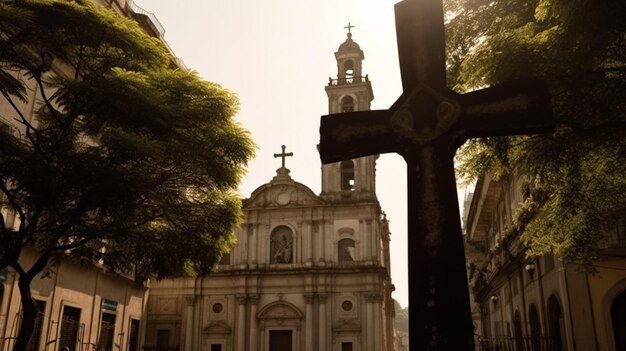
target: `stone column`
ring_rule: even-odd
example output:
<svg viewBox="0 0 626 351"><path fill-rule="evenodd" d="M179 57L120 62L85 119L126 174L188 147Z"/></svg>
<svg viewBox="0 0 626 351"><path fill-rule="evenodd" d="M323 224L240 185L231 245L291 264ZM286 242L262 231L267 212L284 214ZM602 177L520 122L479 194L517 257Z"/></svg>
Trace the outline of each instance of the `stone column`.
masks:
<svg viewBox="0 0 626 351"><path fill-rule="evenodd" d="M377 330L375 330L374 322L373 318L374 318L373 308L374 303L374 299L373 294L365 294L366 308L367 324L366 331L367 345L364 349L367 351L376 351L376 348L374 346L374 334L376 334Z"/></svg>
<svg viewBox="0 0 626 351"><path fill-rule="evenodd" d="M185 296L186 310L186 317L185 334L184 332L185 338L185 342L184 351L192 351L193 327L193 314L194 296Z"/></svg>
<svg viewBox="0 0 626 351"><path fill-rule="evenodd" d="M308 268L309 267L313 265L314 255L314 242L313 238L311 222L307 221L304 225L304 236L309 239L304 243L307 245L306 251L305 264Z"/></svg>
<svg viewBox="0 0 626 351"><path fill-rule="evenodd" d="M313 351L313 301L314 293L305 293L304 296L306 304L305 321L305 351Z"/></svg>
<svg viewBox="0 0 626 351"><path fill-rule="evenodd" d="M246 302L247 298L245 294L239 294L236 296L238 307L238 315L236 331L236 340L237 340L235 349L240 350L245 350L245 339L246 333L245 328L246 322L245 318L246 306Z"/></svg>
<svg viewBox="0 0 626 351"><path fill-rule="evenodd" d="M381 322L381 309L382 295L378 293L374 293L376 294L372 294L373 317L374 325L374 339L373 348L376 350L382 350L382 338L381 332L383 332Z"/></svg>
<svg viewBox="0 0 626 351"><path fill-rule="evenodd" d="M249 300L251 304L250 319L250 331L249 333L250 337L249 346L250 344L249 350L251 351L260 349L258 343L258 324L257 315L258 299L259 301L258 295L250 295Z"/></svg>
<svg viewBox="0 0 626 351"><path fill-rule="evenodd" d="M319 351L323 351L327 350L326 346L326 339L327 333L326 328L327 324L326 317L326 304L327 294L318 294L319 308L319 327L318 334L319 332L318 341L319 341L318 346Z"/></svg>
<svg viewBox="0 0 626 351"><path fill-rule="evenodd" d="M250 224L251 228L249 232L250 236L251 236L250 241L250 246L249 250L250 256L250 261L249 263L251 268L253 268L253 269L257 267L258 245L258 225L256 224Z"/></svg>

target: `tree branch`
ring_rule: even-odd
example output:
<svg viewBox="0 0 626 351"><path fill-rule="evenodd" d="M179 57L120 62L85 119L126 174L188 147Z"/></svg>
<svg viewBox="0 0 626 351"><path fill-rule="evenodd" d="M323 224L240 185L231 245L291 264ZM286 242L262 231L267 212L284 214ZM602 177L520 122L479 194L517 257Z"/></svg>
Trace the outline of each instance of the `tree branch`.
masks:
<svg viewBox="0 0 626 351"><path fill-rule="evenodd" d="M56 109L53 107L46 94L44 88L43 83L41 79L41 75L38 73L34 74L33 75L33 76L37 83L43 100L48 109L55 119L58 124L62 126L62 120L58 114Z"/></svg>
<svg viewBox="0 0 626 351"><path fill-rule="evenodd" d="M18 115L20 119L14 119L19 123L23 124L26 128L26 134L29 140L38 151L43 155L43 154L38 145L39 133L37 129L29 122L19 108L15 104L12 99L7 93L3 91L2 94ZM32 137L31 131L36 134L36 138Z"/></svg>

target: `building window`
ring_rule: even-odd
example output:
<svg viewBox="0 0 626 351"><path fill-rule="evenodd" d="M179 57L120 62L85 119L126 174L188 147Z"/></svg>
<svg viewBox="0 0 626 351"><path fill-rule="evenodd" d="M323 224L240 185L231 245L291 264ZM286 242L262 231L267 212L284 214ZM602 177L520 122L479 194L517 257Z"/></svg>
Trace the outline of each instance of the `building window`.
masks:
<svg viewBox="0 0 626 351"><path fill-rule="evenodd" d="M343 239L338 242L338 258L340 263L346 263L355 262L355 244L354 240L350 239Z"/></svg>
<svg viewBox="0 0 626 351"><path fill-rule="evenodd" d="M129 335L129 344L128 351L138 351L138 347L139 327L139 320L137 319L131 319Z"/></svg>
<svg viewBox="0 0 626 351"><path fill-rule="evenodd" d="M563 344L562 339L565 333L564 328L564 324L562 311L558 300L555 295L551 295L548 299L547 303L548 321L548 331L551 338L554 344L554 350L559 351L563 350Z"/></svg>
<svg viewBox="0 0 626 351"><path fill-rule="evenodd" d="M35 351L39 350L39 348L43 323L45 307L46 304L45 301L35 300L36 310L36 316L33 333L27 347L26 351Z"/></svg>
<svg viewBox="0 0 626 351"><path fill-rule="evenodd" d="M222 345L220 344L211 344L211 349L209 350L214 351L222 351Z"/></svg>
<svg viewBox="0 0 626 351"><path fill-rule="evenodd" d="M100 328L100 335L97 350L102 351L112 351L113 347L113 343L115 323L116 318L115 314L107 313L102 313L102 318Z"/></svg>
<svg viewBox="0 0 626 351"><path fill-rule="evenodd" d="M349 300L346 300L342 302L341 306L343 310L347 312L351 311L353 307L353 303Z"/></svg>
<svg viewBox="0 0 626 351"><path fill-rule="evenodd" d="M341 351L353 351L353 343L351 342L342 342L341 345Z"/></svg>
<svg viewBox="0 0 626 351"><path fill-rule="evenodd" d="M80 319L81 309L69 306L64 306L63 310L63 314L61 322L61 327L59 339L59 351L76 351L76 346L78 334L80 323Z"/></svg>
<svg viewBox="0 0 626 351"><path fill-rule="evenodd" d="M618 295L613 301L611 305L611 319L613 327L613 333L615 338L615 342L616 350L626 350L626 290Z"/></svg>
<svg viewBox="0 0 626 351"><path fill-rule="evenodd" d="M292 263L293 257L293 234L290 228L285 226L280 226L275 228L272 232L271 236L270 255L270 263L277 264L285 264Z"/></svg>
<svg viewBox="0 0 626 351"><path fill-rule="evenodd" d="M535 305L531 303L529 310L530 337L531 347L532 350L540 350L541 340L541 326L539 321L539 317L537 309Z"/></svg>
<svg viewBox="0 0 626 351"><path fill-rule="evenodd" d="M354 161L350 160L340 162L341 184L341 190L347 190L352 191L354 190L355 172Z"/></svg>
<svg viewBox="0 0 626 351"><path fill-rule="evenodd" d="M223 306L220 302L213 304L212 309L214 313L218 314L222 312L223 310Z"/></svg>
<svg viewBox="0 0 626 351"><path fill-rule="evenodd" d="M354 98L350 96L344 96L341 100L341 112L351 112L355 110L355 105Z"/></svg>

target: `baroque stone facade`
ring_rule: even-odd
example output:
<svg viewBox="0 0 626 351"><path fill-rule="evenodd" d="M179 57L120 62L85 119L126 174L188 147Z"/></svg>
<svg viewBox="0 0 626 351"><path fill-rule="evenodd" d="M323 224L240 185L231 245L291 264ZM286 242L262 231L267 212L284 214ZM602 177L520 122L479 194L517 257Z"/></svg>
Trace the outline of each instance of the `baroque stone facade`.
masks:
<svg viewBox="0 0 626 351"><path fill-rule="evenodd" d="M389 233L387 220L377 200L375 190L375 156L322 166L322 194L317 196L308 187L291 179L288 168L281 167L271 181L257 188L244 203L244 222L236 233L237 243L230 254L225 257L217 273L202 277L161 281L151 286L147 312L146 345L161 348L179 346L183 350L215 351L298 350L376 351L393 349L393 307L389 260ZM373 96L369 78L361 76L362 51L349 35L336 54L339 75L326 86L330 113L368 109Z"/></svg>

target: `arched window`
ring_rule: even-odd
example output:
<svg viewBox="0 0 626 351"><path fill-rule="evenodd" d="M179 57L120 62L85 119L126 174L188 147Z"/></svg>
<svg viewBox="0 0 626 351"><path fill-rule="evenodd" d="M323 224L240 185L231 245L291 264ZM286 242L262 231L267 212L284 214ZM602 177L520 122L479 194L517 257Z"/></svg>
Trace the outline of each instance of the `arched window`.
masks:
<svg viewBox="0 0 626 351"><path fill-rule="evenodd" d="M518 310L515 310L514 315L514 333L516 350L523 350L524 344L523 336L522 325L520 314Z"/></svg>
<svg viewBox="0 0 626 351"><path fill-rule="evenodd" d="M346 96L344 96L341 100L341 112L350 112L354 111L354 98L348 95Z"/></svg>
<svg viewBox="0 0 626 351"><path fill-rule="evenodd" d="M626 350L626 290L618 295L613 301L611 307L611 317L615 342L616 350Z"/></svg>
<svg viewBox="0 0 626 351"><path fill-rule="evenodd" d="M531 303L529 310L530 335L531 341L531 351L540 351L541 343L541 328L538 313L535 305Z"/></svg>
<svg viewBox="0 0 626 351"><path fill-rule="evenodd" d="M558 300L555 295L551 295L548 299L547 303L548 321L548 327L549 335L553 342L555 351L561 351L563 347L562 339L564 332L563 316L559 301Z"/></svg>
<svg viewBox="0 0 626 351"><path fill-rule="evenodd" d="M355 249L355 241L351 239L343 239L338 241L338 262L342 263L356 262Z"/></svg>
<svg viewBox="0 0 626 351"><path fill-rule="evenodd" d="M289 227L285 226L278 226L273 230L271 235L270 254L270 263L285 264L292 263L293 257L293 232Z"/></svg>
<svg viewBox="0 0 626 351"><path fill-rule="evenodd" d="M341 161L340 167L341 179L341 190L350 190L350 191L354 190L354 183L355 177L354 166L354 162L351 160Z"/></svg>

